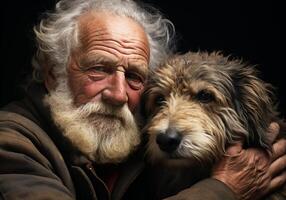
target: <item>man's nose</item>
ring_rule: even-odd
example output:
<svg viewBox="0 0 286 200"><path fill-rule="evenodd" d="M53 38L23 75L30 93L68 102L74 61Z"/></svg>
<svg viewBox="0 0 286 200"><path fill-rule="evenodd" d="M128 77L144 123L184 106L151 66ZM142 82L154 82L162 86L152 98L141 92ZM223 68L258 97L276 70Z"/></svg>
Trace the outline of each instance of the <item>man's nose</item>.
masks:
<svg viewBox="0 0 286 200"><path fill-rule="evenodd" d="M120 71L116 71L115 73L111 75L108 86L104 89L102 93L102 97L103 101L109 104L111 104L115 106L123 106L126 102L127 104L128 98L126 88L127 86L124 72Z"/></svg>

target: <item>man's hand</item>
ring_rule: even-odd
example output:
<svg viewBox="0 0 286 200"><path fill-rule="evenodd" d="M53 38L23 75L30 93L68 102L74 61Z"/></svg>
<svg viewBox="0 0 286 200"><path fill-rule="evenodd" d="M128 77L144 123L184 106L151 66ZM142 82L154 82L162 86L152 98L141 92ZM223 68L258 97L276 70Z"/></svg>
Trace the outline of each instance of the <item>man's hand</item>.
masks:
<svg viewBox="0 0 286 200"><path fill-rule="evenodd" d="M240 143L229 147L226 154L221 161L217 163L213 170L212 177L223 182L232 189L239 199L248 200L259 199L282 186L286 181L286 139L280 139L273 144L271 153L267 152L264 150L256 148L243 149ZM271 123L269 130L269 138L272 144L274 142L279 132L279 125L276 123Z"/></svg>

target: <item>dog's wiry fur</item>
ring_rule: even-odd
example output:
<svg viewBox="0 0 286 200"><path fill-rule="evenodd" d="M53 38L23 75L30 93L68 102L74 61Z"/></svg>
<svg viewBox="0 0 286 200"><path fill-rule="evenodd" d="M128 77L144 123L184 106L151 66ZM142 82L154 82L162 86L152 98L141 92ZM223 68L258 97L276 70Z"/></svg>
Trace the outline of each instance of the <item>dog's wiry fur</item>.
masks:
<svg viewBox="0 0 286 200"><path fill-rule="evenodd" d="M257 72L253 66L250 66L240 60L235 59L231 59L217 52L210 53L202 52L194 53L190 52L183 55L176 55L160 66L155 71L151 72L150 78L145 95L145 109L149 119L146 128L149 138L147 149L147 155L152 162L162 163L168 166L181 166L194 168L207 169L209 170L216 161L224 155L226 146L239 140L245 140L245 146L254 146L269 149L270 145L266 133L270 122L279 120L274 103L271 85L264 82L258 78ZM159 135L163 137L169 134L171 138L166 140L160 141ZM170 149L165 146L169 144L174 146Z"/></svg>

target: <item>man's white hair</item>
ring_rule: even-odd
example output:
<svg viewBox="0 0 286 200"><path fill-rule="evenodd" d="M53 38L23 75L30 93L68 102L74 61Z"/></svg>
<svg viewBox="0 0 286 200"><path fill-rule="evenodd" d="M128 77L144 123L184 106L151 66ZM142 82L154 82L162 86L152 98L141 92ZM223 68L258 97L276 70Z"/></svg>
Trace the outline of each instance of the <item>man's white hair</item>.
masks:
<svg viewBox="0 0 286 200"><path fill-rule="evenodd" d="M79 17L88 12L109 12L116 15L129 17L141 25L144 29L147 35L150 48L150 67L152 68L157 65L171 53L173 43L172 39L175 33L173 25L170 21L163 17L159 11L152 7L137 3L131 0L61 0L56 5L54 12L46 13L47 17L40 21L39 25L34 27L38 49L35 55L32 63L34 68L34 77L37 81L42 79L41 74L43 65L48 63L51 68L52 66L55 75L63 75L66 73L66 69L71 51L80 45L78 38L79 31L78 21Z"/></svg>

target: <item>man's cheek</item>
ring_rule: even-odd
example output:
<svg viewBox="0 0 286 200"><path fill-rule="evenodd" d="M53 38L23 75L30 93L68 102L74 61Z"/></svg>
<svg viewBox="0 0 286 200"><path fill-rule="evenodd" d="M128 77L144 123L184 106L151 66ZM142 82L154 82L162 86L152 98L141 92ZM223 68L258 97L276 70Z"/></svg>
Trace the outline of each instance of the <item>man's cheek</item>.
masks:
<svg viewBox="0 0 286 200"><path fill-rule="evenodd" d="M128 97L129 99L128 104L129 108L132 113L136 113L134 112L138 109L141 98L142 92L144 90L137 90L139 91L130 92Z"/></svg>

